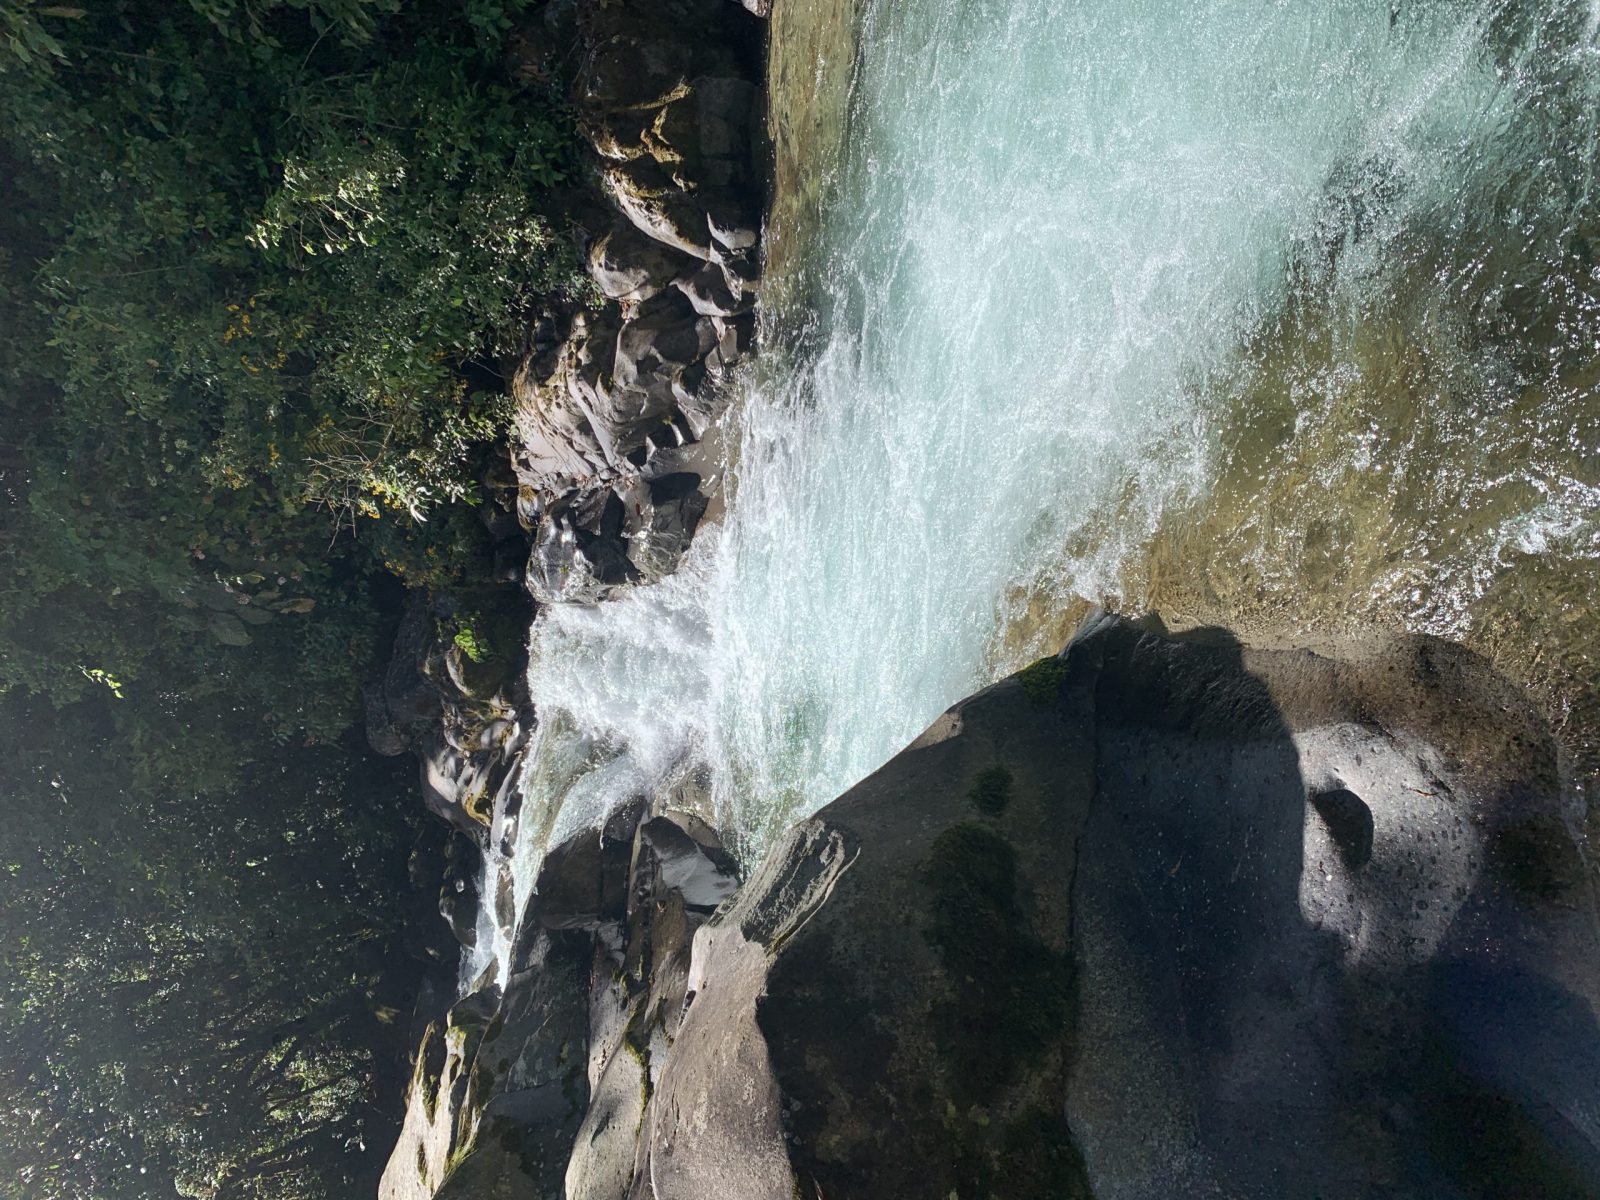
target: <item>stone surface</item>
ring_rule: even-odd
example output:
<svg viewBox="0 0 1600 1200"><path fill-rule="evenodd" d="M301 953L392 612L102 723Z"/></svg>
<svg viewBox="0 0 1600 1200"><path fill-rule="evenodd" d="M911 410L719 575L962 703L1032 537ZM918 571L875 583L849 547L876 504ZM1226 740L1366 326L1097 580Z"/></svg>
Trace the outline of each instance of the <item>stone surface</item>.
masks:
<svg viewBox="0 0 1600 1200"><path fill-rule="evenodd" d="M525 350L507 365L516 406L516 515L536 540L528 572L529 590L540 602L595 603L640 580L654 580L676 568L722 473L699 471L701 496L650 500L640 487L667 472L652 468L658 449L705 437L727 405L723 377L753 349L764 172L759 143L763 46L761 24L725 0L619 0L580 8L581 47L572 97L580 130L594 151L594 178L611 211L590 249L590 273L608 302L600 306L553 302L532 321ZM602 530L593 499L611 493L626 504L626 529Z"/></svg>
<svg viewBox="0 0 1600 1200"><path fill-rule="evenodd" d="M713 830L683 813L628 811L607 835L630 846L625 918L618 920L605 877L600 834L546 868L573 879L586 936L525 927L501 1018L491 990L457 1005L413 1092L447 1091L458 1113L447 1131L425 1105L409 1114L400 1156L437 1183L441 1138L456 1162L438 1195L549 1195L557 1168L568 1200L788 1200L792 1197L1246 1198L1589 1197L1599 1194L1600 946L1592 872L1575 838L1594 824L1561 790L1555 747L1524 698L1467 651L1429 638L1377 636L1313 650L1246 650L1216 630L1175 637L1117 619L1095 618L1067 650L955 706L894 760L785 836L742 890ZM593 1103L554 1107L550 1082L561 1071ZM527 1136L543 1148L512 1172L500 1147ZM476 1131L488 1114L500 1118L492 1146Z"/></svg>
<svg viewBox="0 0 1600 1200"><path fill-rule="evenodd" d="M653 854L661 887L679 894L689 907L713 909L734 895L739 885L737 864L718 844L709 845L695 839L678 820L663 816L646 821L640 828L640 838Z"/></svg>
<svg viewBox="0 0 1600 1200"><path fill-rule="evenodd" d="M647 300L671 285L675 279L694 270L695 265L656 240L646 236L631 226L621 226L602 235L591 247L588 259L589 271L596 284L606 296L626 303Z"/></svg>
<svg viewBox="0 0 1600 1200"><path fill-rule="evenodd" d="M1567 826L1552 743L1524 700L1468 652L1427 638L1381 638L1339 646L1338 655L1242 649L1216 633L1180 641L1105 619L1068 652L956 706L907 751L790 834L736 899L697 934L687 1008L644 1117L638 1177L653 1180L652 1197L978 1195L1147 1198L1193 1195L1284 1197L1595 1195L1600 1187L1600 1114L1595 1111L1600 950L1587 877Z"/></svg>
<svg viewBox="0 0 1600 1200"><path fill-rule="evenodd" d="M577 935L539 933L526 939L506 989L468 996L454 1005L445 1024L429 1029L416 1062L401 1136L380 1184L379 1200L560 1200L567 1157L589 1099L585 1067L587 1027L587 947Z"/></svg>
<svg viewBox="0 0 1600 1200"><path fill-rule="evenodd" d="M726 316L749 311L753 300L741 290L737 291L730 288L727 275L719 264L708 263L689 276L675 281L675 285L685 296L696 313L705 316Z"/></svg>
<svg viewBox="0 0 1600 1200"><path fill-rule="evenodd" d="M626 916L629 867L632 859L632 830L625 839L605 836L600 830L583 830L549 852L540 867L530 917L548 930L575 929L595 930L604 925L620 924Z"/></svg>

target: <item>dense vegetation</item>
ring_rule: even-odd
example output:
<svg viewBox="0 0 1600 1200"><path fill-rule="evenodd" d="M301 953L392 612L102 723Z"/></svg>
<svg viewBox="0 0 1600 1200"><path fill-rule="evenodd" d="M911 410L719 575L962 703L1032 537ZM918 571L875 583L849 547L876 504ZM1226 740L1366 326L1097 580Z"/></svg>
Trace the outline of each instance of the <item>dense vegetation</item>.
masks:
<svg viewBox="0 0 1600 1200"><path fill-rule="evenodd" d="M515 347L535 296L577 286L577 250L562 217L575 161L559 95L560 56L530 0L96 0L96 4L0 1L0 591L0 784L5 798L0 1038L8 1103L0 1117L0 1197L209 1196L346 1197L350 1177L337 1165L371 1088L376 1027L348 1006L372 992L397 936L408 832L387 798L402 788L358 749L359 685L382 651L384 580L462 588L487 579L487 538L472 509L476 473L508 413L494 368Z"/></svg>

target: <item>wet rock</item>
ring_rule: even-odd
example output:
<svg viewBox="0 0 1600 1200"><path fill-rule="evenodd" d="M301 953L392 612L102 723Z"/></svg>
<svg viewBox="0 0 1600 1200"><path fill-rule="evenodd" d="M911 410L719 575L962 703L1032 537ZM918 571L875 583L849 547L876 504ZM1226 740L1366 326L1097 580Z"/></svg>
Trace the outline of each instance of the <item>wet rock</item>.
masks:
<svg viewBox="0 0 1600 1200"><path fill-rule="evenodd" d="M588 52L575 80L574 101L581 111L592 117L619 112L654 109L686 94L694 57L693 47L681 41L620 32L600 38Z"/></svg>
<svg viewBox="0 0 1600 1200"><path fill-rule="evenodd" d="M439 897L439 911L459 944L470 948L477 944L477 925L479 910L479 899L476 886L482 859L471 840L459 833L453 835L447 844L446 867Z"/></svg>
<svg viewBox="0 0 1600 1200"><path fill-rule="evenodd" d="M600 830L587 829L575 835L548 853L540 867L530 914L546 930L580 929L593 931L604 925L620 923L626 915L628 875L632 854L631 831L628 840L605 837Z"/></svg>
<svg viewBox="0 0 1600 1200"><path fill-rule="evenodd" d="M754 318L751 313L723 318L712 318L716 342L715 349L707 358L708 365L713 371L725 372L730 370L754 351L756 331Z"/></svg>
<svg viewBox="0 0 1600 1200"><path fill-rule="evenodd" d="M474 1029L488 1025L498 1011L502 1001L502 990L497 984L469 993L452 1005L447 1016L447 1028Z"/></svg>
<svg viewBox="0 0 1600 1200"><path fill-rule="evenodd" d="M531 552L525 582L531 594L540 603L597 603L609 596L618 587L629 584L640 576L630 560L620 536L623 524L621 502L610 490L598 494L611 514L588 528L576 527L568 513L559 514L542 525Z"/></svg>
<svg viewBox="0 0 1600 1200"><path fill-rule="evenodd" d="M671 403L671 381L675 372L704 357L714 344L715 334L711 321L697 313L687 293L674 289L641 306L637 316L625 323L619 332L613 368L613 379L618 388L645 394L653 402L628 416L630 425L636 427L668 411Z"/></svg>
<svg viewBox="0 0 1600 1200"><path fill-rule="evenodd" d="M661 887L678 893L688 906L698 908L714 908L733 895L739 888L738 864L717 844L709 844L692 836L682 819L660 816L645 822L640 829L641 840L651 851L655 859Z"/></svg>
<svg viewBox="0 0 1600 1200"><path fill-rule="evenodd" d="M674 396L681 422L695 439L704 438L725 409L727 395L715 385L723 370L719 350L716 354L719 364L715 377L705 361L686 367L674 381Z"/></svg>
<svg viewBox="0 0 1600 1200"><path fill-rule="evenodd" d="M613 306L597 314L575 313L564 336L548 362L525 358L513 370L511 389L516 406L513 460L519 479L519 510L526 528L537 524L538 512L530 509L538 500L568 489L574 481L590 478L613 462L606 430L596 430L594 414L603 407L602 393L610 374L620 322L620 313Z"/></svg>
<svg viewBox="0 0 1600 1200"><path fill-rule="evenodd" d="M514 881L512 873L503 865L496 873L495 890L495 906L494 911L496 923L508 937L514 934L515 908Z"/></svg>
<svg viewBox="0 0 1600 1200"><path fill-rule="evenodd" d="M752 310L758 282L761 179L755 150L760 124L761 34L751 19L720 0L676 0L667 7L627 2L585 7L579 17L585 47L573 94L580 129L595 149L598 183L623 223L592 245L590 271L610 302L595 312L571 312L554 305L534 319L527 350L510 367L516 410L516 491L506 507L534 537L527 573L528 589L540 602L595 603L642 579L654 579L675 568L707 505L707 494L647 503L636 483L668 428L676 442L704 436L727 404L719 381L755 344ZM622 499L625 516L619 528L602 530L572 510L578 503L612 494ZM700 471L708 489L720 476Z"/></svg>
<svg viewBox="0 0 1600 1200"><path fill-rule="evenodd" d="M641 138L651 157L668 171L682 187L697 192L741 186L748 177L753 144L751 127L759 92L752 83L738 78L703 76L692 81L687 94L661 107Z"/></svg>
<svg viewBox="0 0 1600 1200"><path fill-rule="evenodd" d="M1114 619L1097 619L1068 650L955 706L894 760L785 836L744 888L715 831L690 813L661 812L637 827L641 803L552 855L539 888L545 913L519 930L503 1023L453 1023L472 1071L443 1066L457 1114L483 1114L455 1158L477 1164L448 1186L485 1189L515 1164L577 1197L692 1196L716 1200L786 1200L793 1195L1108 1195L1151 1200L1181 1193L1365 1200L1375 1179L1395 1195L1592 1195L1600 1181L1600 1129L1587 1107L1600 1066L1600 935L1583 903L1590 882L1571 847L1554 745L1524 699L1467 652L1426 638L1379 638L1309 651L1250 651L1217 635L1176 639ZM582 1006L589 1045L549 983L553 961ZM560 1070L591 1103L559 1105L549 1084ZM596 931L575 945L541 926L545 918ZM496 1147L526 1136L539 1152L511 1157Z"/></svg>
<svg viewBox="0 0 1600 1200"><path fill-rule="evenodd" d="M504 987L481 992L457 1004L448 1036L436 1026L425 1039L408 1094L403 1129L380 1183L379 1200L508 1200L512 1197L558 1197L577 1127L588 1104L588 1084L585 1075L587 948L560 935L539 934L528 945L524 968L513 974Z"/></svg>
<svg viewBox="0 0 1600 1200"><path fill-rule="evenodd" d="M497 802L514 783L514 769L526 740L526 731L507 709L499 720L483 720L475 714L455 714L458 719L441 722L438 728L427 736L418 752L422 797L427 808L459 831L477 835L490 824Z"/></svg>
<svg viewBox="0 0 1600 1200"><path fill-rule="evenodd" d="M640 478L620 494L625 514L623 535L627 541L629 560L646 580L661 579L675 570L687 549L708 502L700 488L701 476L693 472L679 472L648 481Z"/></svg>

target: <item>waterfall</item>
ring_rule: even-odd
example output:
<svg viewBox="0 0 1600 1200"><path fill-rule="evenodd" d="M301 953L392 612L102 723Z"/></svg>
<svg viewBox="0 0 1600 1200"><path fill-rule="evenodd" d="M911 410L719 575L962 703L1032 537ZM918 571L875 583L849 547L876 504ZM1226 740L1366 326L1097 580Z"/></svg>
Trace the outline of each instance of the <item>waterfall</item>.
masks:
<svg viewBox="0 0 1600 1200"><path fill-rule="evenodd" d="M1026 599L1151 600L1153 545L1234 551L1256 594L1332 555L1318 593L1340 590L1350 612L1395 597L1394 619L1441 629L1491 587L1508 551L1555 535L1573 563L1596 557L1594 396L1583 367L1599 350L1589 229L1594 231L1595 11L1586 4L1452 0L872 0L863 8L843 156L804 258L803 312L766 313L763 356L733 408L725 515L703 530L678 574L598 607L546 607L532 629L530 683L542 724L524 778L528 804L511 861L520 912L542 846L643 792L704 808L745 856L876 768L953 701L1014 666L1028 639L1006 640ZM1557 418L1543 443L1521 435L1514 400L1537 385ZM1358 505L1428 479L1434 490L1368 519ZM1566 280L1550 311L1517 308L1515 289ZM1348 419L1356 395L1385 397L1369 427ZM1492 489L1512 477L1546 481L1518 499ZM1499 458L1474 461L1494 432L1505 421ZM1499 496L1476 525L1459 508ZM1406 541L1455 523L1450 540ZM505 944L493 933L475 969ZM1191 534L1223 522L1210 544Z"/></svg>

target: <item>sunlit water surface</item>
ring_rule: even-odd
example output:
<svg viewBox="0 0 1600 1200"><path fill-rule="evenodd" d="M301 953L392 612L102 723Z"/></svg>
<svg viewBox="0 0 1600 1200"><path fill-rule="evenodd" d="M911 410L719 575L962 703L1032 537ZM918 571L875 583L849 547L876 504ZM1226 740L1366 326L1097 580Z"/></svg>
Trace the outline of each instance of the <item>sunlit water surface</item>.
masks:
<svg viewBox="0 0 1600 1200"><path fill-rule="evenodd" d="M1368 620L1466 638L1534 687L1583 759L1596 682L1594 597L1600 578L1600 202L1594 193L1598 14L1591 4L1389 0L892 0L815 5L822 31L780 8L774 67L775 128L818 135L780 168L774 243L783 249L761 364L737 397L728 511L675 577L597 608L547 607L532 632L531 688L543 720L511 862L520 908L542 846L640 792L711 814L745 857L885 761L948 704L1059 642L1090 600L1260 631ZM847 98L837 58L810 74L785 46L846 45L858 52ZM474 974L505 941L487 928Z"/></svg>

